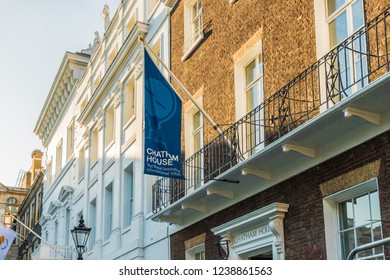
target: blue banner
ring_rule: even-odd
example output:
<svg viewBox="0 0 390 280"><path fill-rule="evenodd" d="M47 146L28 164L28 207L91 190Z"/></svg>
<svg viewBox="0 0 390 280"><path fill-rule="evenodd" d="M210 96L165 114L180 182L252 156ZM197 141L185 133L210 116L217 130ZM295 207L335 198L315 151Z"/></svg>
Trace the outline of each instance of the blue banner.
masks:
<svg viewBox="0 0 390 280"><path fill-rule="evenodd" d="M183 179L181 157L181 119L182 103L179 97L158 69L150 57L146 50L144 51L145 87L145 123L144 146L144 173L158 176Z"/></svg>

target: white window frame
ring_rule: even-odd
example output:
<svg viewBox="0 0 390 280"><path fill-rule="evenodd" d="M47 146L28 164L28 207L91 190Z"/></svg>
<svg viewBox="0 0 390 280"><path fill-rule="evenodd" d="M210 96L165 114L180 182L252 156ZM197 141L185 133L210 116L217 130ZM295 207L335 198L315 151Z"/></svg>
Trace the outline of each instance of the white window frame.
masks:
<svg viewBox="0 0 390 280"><path fill-rule="evenodd" d="M86 164L85 157L85 150L83 146L82 145L79 151L79 155L78 170L78 178L79 182L83 177L84 179L85 173L85 162Z"/></svg>
<svg viewBox="0 0 390 280"><path fill-rule="evenodd" d="M67 128L67 161L74 155L75 131L75 122L73 118L72 121L70 123Z"/></svg>
<svg viewBox="0 0 390 280"><path fill-rule="evenodd" d="M57 245L58 244L59 232L59 222L57 218L54 222L54 245Z"/></svg>
<svg viewBox="0 0 390 280"><path fill-rule="evenodd" d="M99 158L99 135L99 130L97 126L91 130L90 139L90 168L92 169L98 160Z"/></svg>
<svg viewBox="0 0 390 280"><path fill-rule="evenodd" d="M135 183L134 172L134 163L130 163L124 170L123 189L123 228L128 228L131 224L132 219L134 215L134 192L135 186L134 181Z"/></svg>
<svg viewBox="0 0 390 280"><path fill-rule="evenodd" d="M353 13L353 6L359 1L361 1L363 6L362 8L363 24L364 24L364 0L349 0L331 14L329 16L328 8L326 8L327 12L327 22L329 38L328 37L329 50L338 45L340 43L336 43L333 47L331 44L330 27L330 23L338 17L345 12L346 13L347 27L347 37L351 36L356 30L354 30ZM360 68L359 64L362 60L366 60L364 70L367 65L367 56L357 53L349 52L347 54L347 58L349 62L349 67L342 71L341 70L341 75L346 78L348 77L348 80L344 81L347 83L352 83L354 82L353 78L358 75ZM357 91L360 87L360 83L358 83L349 88L349 93L353 93ZM363 40L362 44L363 52L367 49L364 43L366 40L365 36L362 36ZM330 0L326 0L326 7L328 7L327 3ZM363 25L356 28L360 29ZM359 41L352 43L355 44ZM354 65L351 65L353 61ZM353 47L356 48L356 46ZM368 81L365 82L368 83Z"/></svg>
<svg viewBox="0 0 390 280"><path fill-rule="evenodd" d="M316 39L316 45L317 57L318 59L324 56L328 52L329 52L331 47L330 44L330 38L329 25L330 21L334 19L338 15L341 13L342 9L340 8L337 12L332 14L333 15L328 16L328 10L327 6L328 0L314 0L315 23ZM344 4L343 7L344 8L348 6L352 7L352 5L358 0L349 0L348 3ZM351 22L347 25L349 25L349 29L351 29ZM348 30L348 33L352 32L352 30ZM364 6L364 0L363 3Z"/></svg>
<svg viewBox="0 0 390 280"><path fill-rule="evenodd" d="M252 46L235 62L234 67L235 90L236 116L236 120L238 120L247 114L247 107L246 90L247 90L245 69L253 60L260 56L263 57L262 44L262 40L260 39ZM264 110L259 112L260 118L259 122L258 131L256 128L256 133L259 134L257 137L261 143L261 144L256 143L256 151L264 147ZM258 104L253 107L255 107L263 102L264 102L264 85L263 83L264 69L261 69L261 74L257 80L256 78L256 83L261 83L261 92L259 88ZM243 145L243 151L247 151L248 149L245 136L245 142ZM262 66L264 63L262 59ZM247 132L245 128L245 135Z"/></svg>
<svg viewBox="0 0 390 280"><path fill-rule="evenodd" d="M136 95L137 89L136 84L136 80L134 75L129 76L124 83L123 90L123 99L122 106L123 106L122 110L123 114L122 113L123 123L124 129L126 129L133 121L136 117Z"/></svg>
<svg viewBox="0 0 390 280"><path fill-rule="evenodd" d="M315 23L316 39L316 45L317 59L321 58L331 50L331 48L336 47L330 45L330 30L329 25L331 21L345 11L347 12L348 36L351 36L353 32L352 11L352 7L356 2L358 0L349 0L338 9L330 15L328 17L328 0L314 0ZM349 62L354 61L355 65L353 66L356 72L356 64L360 63L361 60L367 60L367 56L363 55L360 57L360 53L354 53L354 59L352 59L352 53L348 52ZM328 96L325 87L326 87L326 80L322 78L321 85L321 99L325 101ZM360 82L350 87L348 94L353 93L360 89ZM348 73L348 81L343 81L350 83L353 81L350 79L358 74L354 72ZM325 78L325 70L322 66L319 71L321 76ZM328 106L322 106L320 111L325 111ZM365 0L362 0L363 10L363 18L364 16L364 4ZM334 102L339 101L338 97L335 97ZM365 80L364 84L367 84L369 80ZM368 64L363 64L364 69ZM364 25L364 18L363 23Z"/></svg>
<svg viewBox="0 0 390 280"><path fill-rule="evenodd" d="M200 133L200 149L202 149L204 145L204 120L203 116L196 106L192 105L184 114L185 118L185 157L186 159L192 156L196 152L194 147L195 141L195 137L194 139L196 133ZM187 182L191 185L200 186L204 178L204 172L203 174L204 166L204 158L202 153L201 155L199 168L201 169L200 178L199 182L195 183L194 178L195 177L192 167L193 169L192 163L188 168L190 169L186 170L187 178ZM200 114L200 126L197 128L194 127L194 115L199 112ZM203 96L202 96L196 100L196 101L199 106L203 107Z"/></svg>
<svg viewBox="0 0 390 280"><path fill-rule="evenodd" d="M151 48L153 52L158 58L162 59L162 51L161 38L158 38L153 44L152 48ZM164 73L164 69L165 70L159 61L156 61L155 63L157 67L160 71L162 73Z"/></svg>
<svg viewBox="0 0 390 280"><path fill-rule="evenodd" d="M56 148L56 163L55 176L57 177L60 173L62 169L63 151L63 142L62 137L61 139L57 145Z"/></svg>
<svg viewBox="0 0 390 280"><path fill-rule="evenodd" d="M96 241L96 225L97 217L96 213L97 209L97 198L95 197L90 201L89 206L89 214L90 212L89 219L89 226L91 227L91 231L89 241L89 246L92 250L94 246Z"/></svg>
<svg viewBox="0 0 390 280"><path fill-rule="evenodd" d="M193 151L196 152L202 148L203 146L203 114L199 111L197 111L192 114L193 131L192 129L193 148ZM199 126L196 127L194 123L195 123L195 117L198 113L199 115ZM195 139L197 138L197 134L199 137L199 149L195 148Z"/></svg>
<svg viewBox="0 0 390 280"><path fill-rule="evenodd" d="M113 230L113 210L114 186L114 182L111 182L105 187L104 192L104 240L106 240L110 239L111 234Z"/></svg>
<svg viewBox="0 0 390 280"><path fill-rule="evenodd" d="M375 178L328 196L323 199L324 220L325 226L325 237L327 254L327 258L331 260L342 260L341 243L339 232L339 220L338 203L342 202L351 197L355 197L373 191L378 191L378 185L377 178Z"/></svg>
<svg viewBox="0 0 390 280"><path fill-rule="evenodd" d="M65 211L65 245L68 246L69 246L70 242L70 236L71 238L70 229L70 222L71 212L71 208L68 206Z"/></svg>
<svg viewBox="0 0 390 280"><path fill-rule="evenodd" d="M205 244L204 243L197 245L185 251L185 259L188 260L201 260L205 260ZM198 259L197 258L197 256L200 256L200 258Z"/></svg>
<svg viewBox="0 0 390 280"><path fill-rule="evenodd" d="M105 127L104 131L105 139L105 149L107 150L114 144L115 140L115 108L114 104L110 104L106 109L105 114Z"/></svg>
<svg viewBox="0 0 390 280"><path fill-rule="evenodd" d="M203 5L202 0L186 0L184 7L184 36L183 57L180 59L183 61L188 58L189 55L194 51L198 44L202 41L204 37L203 26ZM192 7L195 5L199 5L200 2L202 6L199 12L194 18L192 15ZM194 30L194 23L193 17L195 20L199 20L199 24L198 29L200 30Z"/></svg>
<svg viewBox="0 0 390 280"><path fill-rule="evenodd" d="M47 184L45 184L49 187L51 186L53 177L53 158L51 155L50 159L47 164L46 176Z"/></svg>

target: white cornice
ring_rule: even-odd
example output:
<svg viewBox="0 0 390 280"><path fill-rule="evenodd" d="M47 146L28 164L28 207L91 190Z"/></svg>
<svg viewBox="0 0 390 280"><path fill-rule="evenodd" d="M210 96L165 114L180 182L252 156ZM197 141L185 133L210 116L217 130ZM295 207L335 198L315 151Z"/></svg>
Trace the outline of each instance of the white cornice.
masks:
<svg viewBox="0 0 390 280"><path fill-rule="evenodd" d="M35 127L34 133L38 135L45 147L54 127L66 104L73 92L74 88L85 69L89 60L89 56L88 55L66 52L54 80Z"/></svg>
<svg viewBox="0 0 390 280"><path fill-rule="evenodd" d="M263 222L267 222L277 216L280 215L284 216L285 213L287 213L289 206L288 204L276 202L257 210L230 221L224 224L217 227L210 229L216 235L225 235L231 231L237 231L259 223Z"/></svg>

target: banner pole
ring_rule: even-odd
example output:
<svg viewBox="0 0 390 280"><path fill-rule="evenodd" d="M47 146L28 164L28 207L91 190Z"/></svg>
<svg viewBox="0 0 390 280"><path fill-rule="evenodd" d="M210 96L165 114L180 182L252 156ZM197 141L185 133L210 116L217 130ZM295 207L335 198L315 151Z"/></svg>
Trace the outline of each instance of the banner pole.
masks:
<svg viewBox="0 0 390 280"><path fill-rule="evenodd" d="M16 218L16 217L11 214L8 214L13 218L20 224L24 227L34 235L42 241L48 245L51 245L48 242L36 233L30 228L22 222Z"/></svg>

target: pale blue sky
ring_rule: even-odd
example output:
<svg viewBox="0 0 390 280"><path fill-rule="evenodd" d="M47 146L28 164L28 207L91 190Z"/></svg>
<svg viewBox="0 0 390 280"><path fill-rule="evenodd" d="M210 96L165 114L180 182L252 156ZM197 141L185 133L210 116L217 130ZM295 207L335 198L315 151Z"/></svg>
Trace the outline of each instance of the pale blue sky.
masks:
<svg viewBox="0 0 390 280"><path fill-rule="evenodd" d="M95 31L99 31L101 37L103 33L103 20L100 14L105 3L109 5L111 19L114 14L121 0L21 0L17 1L9 0L0 0L0 182L8 186L14 186L20 169L27 170L31 167L31 152L37 148L43 150L41 142L33 132L36 122L63 56L66 51L76 52L86 48L93 42Z"/></svg>

